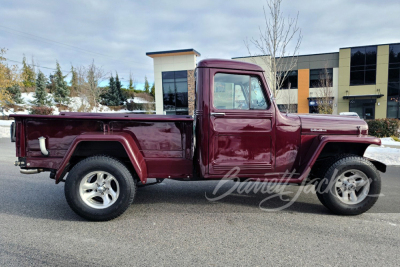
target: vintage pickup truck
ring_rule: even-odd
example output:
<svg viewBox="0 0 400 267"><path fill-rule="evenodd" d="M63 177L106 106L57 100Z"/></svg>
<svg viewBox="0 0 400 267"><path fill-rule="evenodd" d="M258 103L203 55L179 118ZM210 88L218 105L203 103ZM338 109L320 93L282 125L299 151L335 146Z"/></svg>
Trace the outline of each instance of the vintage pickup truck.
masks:
<svg viewBox="0 0 400 267"><path fill-rule="evenodd" d="M64 113L54 116L30 115L12 115L16 121L11 128L11 139L16 142L16 164L24 175L47 171L56 183L65 182L65 195L68 203L75 212L86 219L98 221L110 220L122 214L129 206L135 197L137 185L146 183L149 178L189 181L202 181L222 179L232 168L238 168L236 176L239 182L249 178L260 181L277 181L293 184L304 184L311 181L315 182L319 201L334 213L344 215L357 215L369 210L375 203L380 192L381 182L379 171L385 172L386 167L383 163L362 157L369 144L380 145L380 139L368 136L368 126L363 120L353 117L326 115L294 114L283 114L279 111L268 87L262 68L253 64L228 60L209 59L199 62L196 71L196 95L194 116L76 113Z"/></svg>

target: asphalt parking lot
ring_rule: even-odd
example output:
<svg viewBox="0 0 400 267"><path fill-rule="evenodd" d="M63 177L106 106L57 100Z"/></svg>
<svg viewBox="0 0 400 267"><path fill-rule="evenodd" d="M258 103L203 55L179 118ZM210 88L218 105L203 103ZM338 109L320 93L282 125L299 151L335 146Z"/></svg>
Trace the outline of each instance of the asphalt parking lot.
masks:
<svg viewBox="0 0 400 267"><path fill-rule="evenodd" d="M179 266L184 265L207 266L225 266L250 265L255 266L282 265L373 266L377 265L394 266L400 263L400 167L389 167L387 173L382 175L383 182L382 195L371 211L360 216L348 217L333 215L319 203L316 195L302 193L295 203L283 211L264 211L259 208L259 203L269 195L258 193L241 194L235 193L214 203L208 200L218 182L187 182L167 181L161 184L140 188L135 201L124 215L112 221L100 223L86 221L75 215L64 199L63 184L56 185L48 178L48 174L20 175L18 168L13 166L15 159L14 145L6 138L0 138L0 266L62 265L97 266L127 265L136 266ZM278 197L264 203L263 208L276 208L285 203ZM299 187L288 187L289 191L297 191Z"/></svg>

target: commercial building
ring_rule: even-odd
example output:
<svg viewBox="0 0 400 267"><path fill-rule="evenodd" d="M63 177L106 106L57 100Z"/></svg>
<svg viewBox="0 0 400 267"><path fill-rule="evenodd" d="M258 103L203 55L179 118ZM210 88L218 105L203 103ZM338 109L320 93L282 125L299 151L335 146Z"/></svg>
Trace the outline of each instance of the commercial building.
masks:
<svg viewBox="0 0 400 267"><path fill-rule="evenodd" d="M279 108L290 112L305 113L316 113L321 100L321 78L323 73L329 85L329 90L323 92L324 96L333 105L333 114L350 111L358 113L360 117L367 119L382 118L400 118L400 43L386 44L340 48L338 52L308 55L299 55L291 71L282 84L282 89L277 93L276 100ZM196 57L201 55L193 49L178 50L146 53L154 59L154 71L156 94L156 108L157 114L193 114L194 104L194 72L196 65ZM234 57L233 60L256 63L266 70L266 76L270 75L268 56L258 56L256 57ZM292 58L282 58L281 64L286 65Z"/></svg>
<svg viewBox="0 0 400 267"><path fill-rule="evenodd" d="M196 66L196 57L200 56L200 53L193 49L185 49L181 50L177 50L150 52L145 54L153 59L154 69L155 94L156 110L156 114L192 115L194 110L195 84L194 73Z"/></svg>

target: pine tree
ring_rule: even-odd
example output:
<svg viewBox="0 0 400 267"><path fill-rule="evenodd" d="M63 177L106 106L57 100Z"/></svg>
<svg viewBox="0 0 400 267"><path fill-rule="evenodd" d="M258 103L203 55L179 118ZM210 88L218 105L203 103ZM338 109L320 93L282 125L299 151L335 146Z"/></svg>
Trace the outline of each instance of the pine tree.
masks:
<svg viewBox="0 0 400 267"><path fill-rule="evenodd" d="M104 102L109 106L118 106L120 103L120 97L117 90L116 81L115 81L113 76L111 75L109 82L109 87L108 91L104 96Z"/></svg>
<svg viewBox="0 0 400 267"><path fill-rule="evenodd" d="M50 103L52 102L48 99L48 95L46 91L46 78L44 74L39 70L36 81L35 99L34 103L38 106L43 106L52 104Z"/></svg>
<svg viewBox="0 0 400 267"><path fill-rule="evenodd" d="M147 76L145 76L145 83L144 88L146 93L150 93L150 86L147 79Z"/></svg>
<svg viewBox="0 0 400 267"><path fill-rule="evenodd" d="M120 104L122 102L126 102L127 99L126 98L123 94L121 88L122 90L122 86L118 76L118 73L116 73L116 91L118 95L120 102L119 100Z"/></svg>
<svg viewBox="0 0 400 267"><path fill-rule="evenodd" d="M7 91L10 95L13 101L18 104L22 104L23 102L22 98L21 97L21 89L19 85L17 84L12 85L14 86L9 87L6 89Z"/></svg>
<svg viewBox="0 0 400 267"><path fill-rule="evenodd" d="M71 85L71 95L76 96L78 92L78 74L77 72L71 64L71 75L72 75L70 83Z"/></svg>
<svg viewBox="0 0 400 267"><path fill-rule="evenodd" d="M132 73L130 73L129 80L129 90L135 90L136 89L135 86L132 75Z"/></svg>
<svg viewBox="0 0 400 267"><path fill-rule="evenodd" d="M153 83L153 84L150 91L150 96L151 94L154 98L155 96L155 83Z"/></svg>
<svg viewBox="0 0 400 267"><path fill-rule="evenodd" d="M36 86L35 85L35 74L33 66L31 66L26 63L26 58L24 54L22 65L23 63L22 71L23 86L27 88Z"/></svg>
<svg viewBox="0 0 400 267"><path fill-rule="evenodd" d="M55 101L60 104L64 104L64 105L69 103L69 98L70 92L67 85L67 82L64 80L65 76L63 76L58 60L56 63L57 67L56 74L55 72L54 79L55 83L54 98Z"/></svg>

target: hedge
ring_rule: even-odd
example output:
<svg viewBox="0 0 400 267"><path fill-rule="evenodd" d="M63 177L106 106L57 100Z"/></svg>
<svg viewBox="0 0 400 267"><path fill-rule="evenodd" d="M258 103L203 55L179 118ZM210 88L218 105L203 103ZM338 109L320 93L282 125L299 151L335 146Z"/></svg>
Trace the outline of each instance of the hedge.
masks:
<svg viewBox="0 0 400 267"><path fill-rule="evenodd" d="M52 115L52 114L54 110L53 108L44 106L32 106L29 113L31 114L42 115Z"/></svg>
<svg viewBox="0 0 400 267"><path fill-rule="evenodd" d="M389 119L385 118L387 119L382 119L368 120L366 121L368 125L369 129L369 135L378 137L382 137L399 136L398 130L400 126L400 121L397 119Z"/></svg>

